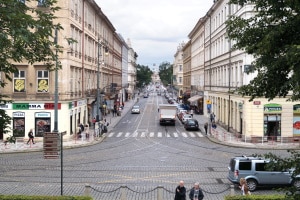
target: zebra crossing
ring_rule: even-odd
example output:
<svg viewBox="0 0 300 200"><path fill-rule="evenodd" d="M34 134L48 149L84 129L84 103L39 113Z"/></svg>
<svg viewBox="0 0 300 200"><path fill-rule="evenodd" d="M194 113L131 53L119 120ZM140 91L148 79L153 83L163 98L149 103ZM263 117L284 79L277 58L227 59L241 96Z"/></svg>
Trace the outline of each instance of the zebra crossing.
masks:
<svg viewBox="0 0 300 200"><path fill-rule="evenodd" d="M200 132L180 132L182 133L175 132L171 133L155 132L140 132L136 131L132 133L130 132L111 132L107 134L107 137L118 137L116 138L123 137L134 137L147 138L145 137L152 138L160 138L167 137L167 138L171 137L176 138L181 137L188 138L195 138L200 137L198 138L204 137L202 133Z"/></svg>

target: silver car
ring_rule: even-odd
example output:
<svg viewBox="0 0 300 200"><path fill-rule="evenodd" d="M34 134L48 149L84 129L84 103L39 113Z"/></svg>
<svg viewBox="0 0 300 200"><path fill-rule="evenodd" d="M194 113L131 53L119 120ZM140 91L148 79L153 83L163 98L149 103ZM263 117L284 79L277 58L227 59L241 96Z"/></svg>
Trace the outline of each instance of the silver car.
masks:
<svg viewBox="0 0 300 200"><path fill-rule="evenodd" d="M292 185L300 189L300 176L292 177L292 170L279 171L275 169L273 170L267 169L266 166L269 161L262 158L255 157L239 156L231 159L228 168L229 170L227 179L234 184L239 184L240 178L244 178L246 179L249 190L252 191L256 190L258 185L263 185L267 186L276 185Z"/></svg>
<svg viewBox="0 0 300 200"><path fill-rule="evenodd" d="M140 114L140 107L138 105L134 105L131 110L131 113L134 114Z"/></svg>

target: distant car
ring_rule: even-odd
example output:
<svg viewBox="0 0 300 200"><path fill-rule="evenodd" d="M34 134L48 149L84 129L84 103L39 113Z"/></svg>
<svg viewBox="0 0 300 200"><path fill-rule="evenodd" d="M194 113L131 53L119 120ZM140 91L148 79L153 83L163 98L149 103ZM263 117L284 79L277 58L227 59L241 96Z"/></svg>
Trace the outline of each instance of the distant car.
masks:
<svg viewBox="0 0 300 200"><path fill-rule="evenodd" d="M192 119L192 115L190 114L184 114L182 118L181 117L181 122L184 124L188 119Z"/></svg>
<svg viewBox="0 0 300 200"><path fill-rule="evenodd" d="M199 124L197 120L195 119L189 119L185 122L184 126L185 130L194 130L198 131L199 129Z"/></svg>
<svg viewBox="0 0 300 200"><path fill-rule="evenodd" d="M134 114L140 114L140 107L138 105L134 105L131 110L131 113Z"/></svg>
<svg viewBox="0 0 300 200"><path fill-rule="evenodd" d="M146 98L148 98L149 94L148 93L144 93L143 97Z"/></svg>

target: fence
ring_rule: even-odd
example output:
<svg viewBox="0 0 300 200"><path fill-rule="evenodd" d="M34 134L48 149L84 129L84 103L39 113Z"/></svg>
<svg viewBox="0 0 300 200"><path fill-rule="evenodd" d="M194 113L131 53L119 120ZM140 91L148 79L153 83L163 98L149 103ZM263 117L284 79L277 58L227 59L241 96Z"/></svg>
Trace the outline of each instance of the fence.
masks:
<svg viewBox="0 0 300 200"><path fill-rule="evenodd" d="M108 191L104 191L97 188L97 186L92 186L87 184L85 187L84 194L86 196L91 196L95 199L117 199L121 200L140 199L138 200L147 199L158 200L173 199L175 195L175 189L174 187L174 191L166 188L162 186L158 186L154 188L147 191L146 191L142 188L131 189L130 187L126 186L121 186L117 188L112 189ZM222 190L218 192L211 192L207 191L202 188L202 190L205 196L209 194L221 194L225 192L226 192L231 195L235 195L235 193L234 186L232 185L225 184L225 189ZM190 191L191 190L187 190L187 197Z"/></svg>

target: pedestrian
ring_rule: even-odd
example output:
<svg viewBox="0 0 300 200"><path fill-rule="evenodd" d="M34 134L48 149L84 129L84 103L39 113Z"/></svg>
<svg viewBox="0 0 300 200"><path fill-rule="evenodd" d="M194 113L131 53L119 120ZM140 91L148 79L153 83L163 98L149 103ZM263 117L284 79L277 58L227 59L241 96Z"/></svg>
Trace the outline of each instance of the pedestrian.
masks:
<svg viewBox="0 0 300 200"><path fill-rule="evenodd" d="M86 138L89 139L89 125L87 123L85 126L85 130Z"/></svg>
<svg viewBox="0 0 300 200"><path fill-rule="evenodd" d="M190 200L202 200L204 197L202 190L201 190L199 182L196 182L194 185L194 186L191 190L189 194L189 196Z"/></svg>
<svg viewBox="0 0 300 200"><path fill-rule="evenodd" d="M175 192L175 196L174 200L186 200L186 189L184 185L184 181L180 181L178 186L176 188Z"/></svg>
<svg viewBox="0 0 300 200"><path fill-rule="evenodd" d="M31 128L30 131L28 133L29 141L28 139L27 146L31 140L32 144L36 144L34 142L33 130Z"/></svg>
<svg viewBox="0 0 300 200"><path fill-rule="evenodd" d="M95 116L92 121L93 125L94 130L95 129L95 125L96 121Z"/></svg>
<svg viewBox="0 0 300 200"><path fill-rule="evenodd" d="M84 132L84 126L81 122L80 127L80 131L81 133Z"/></svg>
<svg viewBox="0 0 300 200"><path fill-rule="evenodd" d="M190 114L193 119L194 110L192 109L191 108L190 113Z"/></svg>
<svg viewBox="0 0 300 200"><path fill-rule="evenodd" d="M207 121L204 125L205 133L207 135L208 124Z"/></svg>
<svg viewBox="0 0 300 200"><path fill-rule="evenodd" d="M248 188L246 179L244 178L240 178L240 184L239 188L241 189L242 193L242 195L250 195L251 194Z"/></svg>
<svg viewBox="0 0 300 200"><path fill-rule="evenodd" d="M217 128L217 126L215 122L216 121L212 121L212 128L215 129Z"/></svg>
<svg viewBox="0 0 300 200"><path fill-rule="evenodd" d="M215 119L215 114L212 112L210 115L210 119L212 123Z"/></svg>

